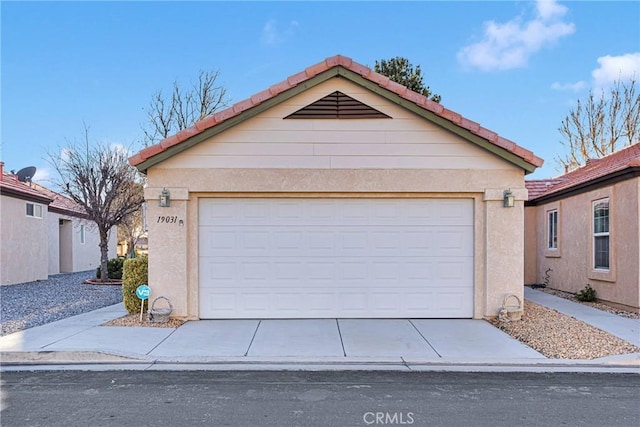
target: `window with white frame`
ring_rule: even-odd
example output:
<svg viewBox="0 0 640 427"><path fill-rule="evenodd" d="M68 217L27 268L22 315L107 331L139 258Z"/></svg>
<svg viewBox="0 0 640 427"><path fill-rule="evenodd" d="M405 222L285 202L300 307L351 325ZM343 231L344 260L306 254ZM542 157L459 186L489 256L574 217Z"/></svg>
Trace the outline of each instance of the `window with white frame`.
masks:
<svg viewBox="0 0 640 427"><path fill-rule="evenodd" d="M42 218L42 205L27 202L26 205L26 216L31 217L38 218Z"/></svg>
<svg viewBox="0 0 640 427"><path fill-rule="evenodd" d="M85 239L86 237L85 232L86 234L85 225L81 224L80 227L80 242L81 244L85 244Z"/></svg>
<svg viewBox="0 0 640 427"><path fill-rule="evenodd" d="M548 217L547 220L548 242L547 248L550 250L558 250L558 210L556 209L547 212Z"/></svg>
<svg viewBox="0 0 640 427"><path fill-rule="evenodd" d="M608 270L610 267L610 237L609 233L610 229L609 210L609 199L602 199L593 202L593 263L594 269L599 269Z"/></svg>

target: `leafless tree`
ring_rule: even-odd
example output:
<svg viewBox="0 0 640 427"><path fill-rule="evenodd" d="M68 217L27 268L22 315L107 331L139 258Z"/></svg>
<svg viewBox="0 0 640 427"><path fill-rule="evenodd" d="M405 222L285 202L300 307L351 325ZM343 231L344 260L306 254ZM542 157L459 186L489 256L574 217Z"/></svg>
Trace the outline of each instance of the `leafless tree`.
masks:
<svg viewBox="0 0 640 427"><path fill-rule="evenodd" d="M206 71L200 70L197 81L192 83L185 91L178 82L174 81L171 96L167 97L160 91L156 92L152 97L147 111L148 121L143 127L145 145L153 144L188 127L228 105L228 101L226 89L218 84L219 71Z"/></svg>
<svg viewBox="0 0 640 427"><path fill-rule="evenodd" d="M109 231L120 223L128 216L139 209L144 200L143 192L138 172L128 164L128 153L121 147L110 147L104 144L90 144L88 129L85 124L83 144L70 143L57 154L48 153L48 160L58 173L58 178L54 180L62 193L83 208L89 219L95 222L100 237L101 267L101 280L107 280L108 243Z"/></svg>
<svg viewBox="0 0 640 427"><path fill-rule="evenodd" d="M563 121L559 130L564 140L560 143L565 146L566 153L556 159L559 165L566 171L582 166L588 159L599 158L637 142L640 135L640 94L637 89L636 79L626 82L619 80L613 84L608 95L604 91L598 96L591 91L585 101L579 100L576 106Z"/></svg>
<svg viewBox="0 0 640 427"><path fill-rule="evenodd" d="M141 207L124 218L118 225L117 231L118 235L118 241L125 241L127 244L127 249L130 253L135 247L135 245L139 238L143 236L144 232L143 227L143 218L142 205Z"/></svg>

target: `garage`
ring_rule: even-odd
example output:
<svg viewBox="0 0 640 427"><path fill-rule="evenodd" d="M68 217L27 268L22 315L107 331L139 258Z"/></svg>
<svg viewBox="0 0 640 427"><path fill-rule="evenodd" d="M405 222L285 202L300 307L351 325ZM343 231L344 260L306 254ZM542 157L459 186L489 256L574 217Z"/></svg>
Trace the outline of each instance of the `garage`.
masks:
<svg viewBox="0 0 640 427"><path fill-rule="evenodd" d="M393 198L201 198L199 202L199 317L204 319L223 318L394 318L401 317L424 318L473 318L474 277L473 224L473 199Z"/></svg>
<svg viewBox="0 0 640 427"><path fill-rule="evenodd" d="M507 295L523 298L524 201L528 197L523 178L542 164L542 160L518 144L340 54L310 67L135 154L129 162L146 175L147 227L149 242L149 284L154 295L170 299L174 316L186 319L410 318L489 318L497 316Z"/></svg>

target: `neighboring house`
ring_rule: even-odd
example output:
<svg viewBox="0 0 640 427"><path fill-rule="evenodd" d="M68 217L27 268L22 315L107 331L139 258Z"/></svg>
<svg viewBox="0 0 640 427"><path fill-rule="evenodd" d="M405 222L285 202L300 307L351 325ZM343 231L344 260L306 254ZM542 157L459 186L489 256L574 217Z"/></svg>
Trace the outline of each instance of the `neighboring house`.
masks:
<svg viewBox="0 0 640 427"><path fill-rule="evenodd" d="M20 182L15 175L7 174L2 171L3 164L0 162L0 264L0 284L5 285L47 279L48 275L90 270L98 267L100 262L99 237L94 223L88 220L80 207L70 200L38 184ZM110 258L116 255L115 230L111 231L110 247Z"/></svg>
<svg viewBox="0 0 640 427"><path fill-rule="evenodd" d="M147 225L149 240L149 282L153 296L166 296L173 302L174 315L192 318L297 318L358 317L479 318L496 316L506 295L515 294L522 298L525 176L541 165L542 160L508 140L345 57L337 55L311 67L134 155L129 161L147 175ZM506 192L508 196L514 207L503 207Z"/></svg>
<svg viewBox="0 0 640 427"><path fill-rule="evenodd" d="M602 158L589 160L586 165L554 179L526 181L530 199L525 203L525 284L544 283L546 273L549 268L549 287L575 293L583 289L587 283L596 290L599 299L621 306L638 310L640 304L640 142Z"/></svg>

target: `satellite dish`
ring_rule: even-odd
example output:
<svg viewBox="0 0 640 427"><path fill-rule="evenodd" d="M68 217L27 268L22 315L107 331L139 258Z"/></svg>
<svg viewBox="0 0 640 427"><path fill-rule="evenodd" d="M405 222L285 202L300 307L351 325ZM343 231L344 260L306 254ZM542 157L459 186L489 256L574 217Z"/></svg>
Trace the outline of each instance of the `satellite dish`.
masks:
<svg viewBox="0 0 640 427"><path fill-rule="evenodd" d="M36 167L32 166L31 166L20 169L17 173L18 180L22 182L31 182L32 179L36 172Z"/></svg>

